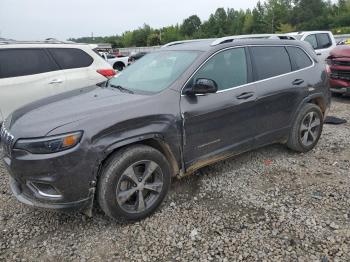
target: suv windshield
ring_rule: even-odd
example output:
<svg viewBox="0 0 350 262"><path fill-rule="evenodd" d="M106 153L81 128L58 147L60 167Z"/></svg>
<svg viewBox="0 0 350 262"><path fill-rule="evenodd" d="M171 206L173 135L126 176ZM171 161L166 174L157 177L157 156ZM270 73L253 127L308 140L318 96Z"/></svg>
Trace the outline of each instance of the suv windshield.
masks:
<svg viewBox="0 0 350 262"><path fill-rule="evenodd" d="M109 86L118 86L129 90L150 93L157 93L169 87L193 62L198 56L200 52L196 51L162 51L145 55L145 56L136 63L129 67L114 78L109 81Z"/></svg>

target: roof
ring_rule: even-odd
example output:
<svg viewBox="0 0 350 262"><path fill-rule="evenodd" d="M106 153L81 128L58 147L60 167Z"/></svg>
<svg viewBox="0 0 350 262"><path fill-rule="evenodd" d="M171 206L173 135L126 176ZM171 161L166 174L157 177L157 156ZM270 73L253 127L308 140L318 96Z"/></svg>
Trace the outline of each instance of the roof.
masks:
<svg viewBox="0 0 350 262"><path fill-rule="evenodd" d="M300 31L298 32L294 32L286 33L285 35L293 36L294 35L302 35L306 33L311 33L315 34L322 33L331 33L331 31Z"/></svg>
<svg viewBox="0 0 350 262"><path fill-rule="evenodd" d="M21 41L17 40L0 38L0 45L29 45L48 44L61 44L80 45L88 45L86 44L77 43L70 41L61 41L56 39L50 38L40 41Z"/></svg>

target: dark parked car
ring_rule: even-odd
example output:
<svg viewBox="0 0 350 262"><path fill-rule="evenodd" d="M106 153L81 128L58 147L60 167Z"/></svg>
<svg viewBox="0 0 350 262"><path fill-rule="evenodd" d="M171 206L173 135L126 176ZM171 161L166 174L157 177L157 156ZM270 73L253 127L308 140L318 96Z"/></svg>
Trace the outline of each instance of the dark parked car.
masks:
<svg viewBox="0 0 350 262"><path fill-rule="evenodd" d="M335 48L331 51L330 55L327 60L327 62L330 68L330 79L331 91L336 94L341 94L350 95L350 46L345 45L343 46L339 46Z"/></svg>
<svg viewBox="0 0 350 262"><path fill-rule="evenodd" d="M4 151L4 162L9 171L12 190L19 201L32 206L65 210L80 210L90 213L94 199L107 215L121 221L139 220L154 212L168 192L172 176L183 177L206 165L271 143L285 143L290 149L300 152L307 152L315 147L321 135L324 117L330 102L328 76L324 64L318 61L315 53L307 43L291 40L226 40L214 42L207 40L171 45L148 55L103 86L93 86L59 95L33 103L16 111L6 119L1 130L1 140Z"/></svg>

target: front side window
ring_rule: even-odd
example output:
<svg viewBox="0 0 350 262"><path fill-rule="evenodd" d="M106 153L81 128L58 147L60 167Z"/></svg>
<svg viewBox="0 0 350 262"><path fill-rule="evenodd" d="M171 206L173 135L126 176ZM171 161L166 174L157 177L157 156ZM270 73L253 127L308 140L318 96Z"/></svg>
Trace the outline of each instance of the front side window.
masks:
<svg viewBox="0 0 350 262"><path fill-rule="evenodd" d="M276 46L263 46L259 47L251 47L252 58L254 62L255 76L256 80L261 80L280 75L288 73L292 71L291 65L288 53L284 47Z"/></svg>
<svg viewBox="0 0 350 262"><path fill-rule="evenodd" d="M0 78L5 78L32 75L49 72L52 71L59 70L58 66L54 62L43 49L33 49L6 49L0 50Z"/></svg>
<svg viewBox="0 0 350 262"><path fill-rule="evenodd" d="M90 66L93 62L93 58L82 50L75 48L48 48L49 51L55 60L59 65L62 69L67 69L82 68Z"/></svg>
<svg viewBox="0 0 350 262"><path fill-rule="evenodd" d="M161 51L159 52L155 52L147 55L136 63L128 67L120 73L114 78L109 81L109 86L120 86L133 91L138 91L148 93L157 93L169 87L174 81L178 79L193 62L199 56L200 52L196 51Z"/></svg>
<svg viewBox="0 0 350 262"><path fill-rule="evenodd" d="M311 44L311 45L314 49L318 49L318 45L316 37L316 35L310 35L306 37L305 40L307 42Z"/></svg>
<svg viewBox="0 0 350 262"><path fill-rule="evenodd" d="M246 55L245 52L245 48L234 48L218 53L207 62L204 65L198 72L194 75L189 83L194 84L198 78L203 78L210 79L215 81L218 85L218 90L224 90L245 84L248 82L247 65Z"/></svg>
<svg viewBox="0 0 350 262"><path fill-rule="evenodd" d="M332 43L328 34L326 33L320 33L322 34L317 34L318 49L322 49L327 48L333 45L332 44Z"/></svg>

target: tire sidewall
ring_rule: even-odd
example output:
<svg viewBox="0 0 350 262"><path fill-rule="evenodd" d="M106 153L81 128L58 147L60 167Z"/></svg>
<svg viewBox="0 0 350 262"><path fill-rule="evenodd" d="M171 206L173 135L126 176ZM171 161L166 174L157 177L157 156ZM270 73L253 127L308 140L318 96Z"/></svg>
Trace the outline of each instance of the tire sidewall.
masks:
<svg viewBox="0 0 350 262"><path fill-rule="evenodd" d="M152 214L162 202L167 194L170 186L171 176L169 164L164 156L158 150L141 150L138 148L134 148L134 150L127 151L118 159L114 159L107 165L102 174L100 181L100 183L105 183L105 185L100 185L99 188L103 187L104 188L99 194L100 201L104 201L103 205L109 210L104 210L108 215L120 221L124 220L127 221L135 221L146 217ZM143 160L150 160L156 162L162 170L163 176L163 188L157 200L153 203L151 207L140 213L128 213L119 206L116 196L116 192L119 181L124 171L134 163Z"/></svg>
<svg viewBox="0 0 350 262"><path fill-rule="evenodd" d="M321 136L323 129L323 115L321 111L318 106L314 105L313 106L307 109L306 108L301 112L303 113L299 115L297 123L297 140L301 148L306 152L312 150L317 144ZM300 130L302 122L307 114L311 112L313 112L317 114L320 120L320 129L317 138L314 142L314 143L309 146L305 146L302 142L300 135Z"/></svg>

